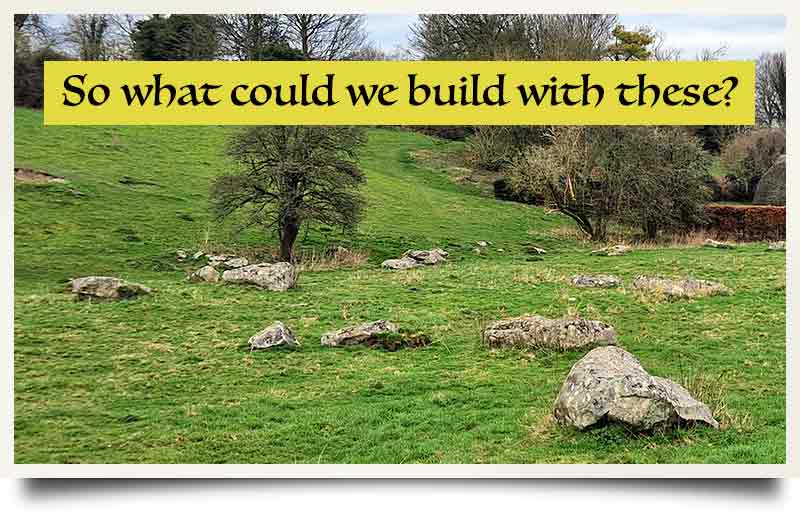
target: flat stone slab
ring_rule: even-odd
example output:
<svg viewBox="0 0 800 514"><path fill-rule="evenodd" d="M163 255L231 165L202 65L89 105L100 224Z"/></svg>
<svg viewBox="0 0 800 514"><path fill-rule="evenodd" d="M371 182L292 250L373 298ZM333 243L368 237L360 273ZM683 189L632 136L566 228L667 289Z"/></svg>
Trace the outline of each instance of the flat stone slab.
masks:
<svg viewBox="0 0 800 514"><path fill-rule="evenodd" d="M694 398L680 385L668 379L649 375L633 355L618 346L606 346L593 349L574 365L565 380L554 405L554 418L561 424L581 429L606 421L621 423L634 430L641 431L664 427L672 427L683 422L701 422L719 429L718 423L707 406Z"/></svg>
<svg viewBox="0 0 800 514"><path fill-rule="evenodd" d="M224 271L221 278L224 282L240 284L250 284L273 291L285 291L295 286L296 278L295 267L291 264L286 262L273 263L275 264L261 263Z"/></svg>
<svg viewBox="0 0 800 514"><path fill-rule="evenodd" d="M258 333L252 336L248 341L251 351L268 349L282 347L297 347L300 345L296 338L290 329L281 322L276 322Z"/></svg>
<svg viewBox="0 0 800 514"><path fill-rule="evenodd" d="M778 242L774 242L769 244L767 250L770 251L781 251L785 252L786 250L786 242L784 241L780 241Z"/></svg>
<svg viewBox="0 0 800 514"><path fill-rule="evenodd" d="M711 239L706 239L703 244L704 247L708 247L720 249L734 249L735 245L718 241Z"/></svg>
<svg viewBox="0 0 800 514"><path fill-rule="evenodd" d="M389 259L382 262L381 266L388 269L397 270L401 270L414 268L422 265L414 259L409 257L404 257L399 259Z"/></svg>
<svg viewBox="0 0 800 514"><path fill-rule="evenodd" d="M669 298L694 298L721 295L729 295L734 294L732 290L722 284L712 281L688 278L682 279L671 279L659 277L654 277L638 276L633 281L632 285L634 289L648 293L664 295Z"/></svg>
<svg viewBox="0 0 800 514"><path fill-rule="evenodd" d="M631 252L632 248L629 246L620 244L607 247L592 251L590 255L607 256L618 256L626 254Z"/></svg>
<svg viewBox="0 0 800 514"><path fill-rule="evenodd" d="M206 265L192 273L187 277L189 281L194 282L219 282L221 278L220 273L213 267L209 265Z"/></svg>
<svg viewBox="0 0 800 514"><path fill-rule="evenodd" d="M69 283L69 287L79 300L93 299L102 300L119 300L130 299L149 294L153 291L144 285L130 282L119 278L106 276L89 276L73 279Z"/></svg>
<svg viewBox="0 0 800 514"><path fill-rule="evenodd" d="M490 347L517 347L533 349L541 349L566 350L604 344L616 344L616 333L613 327L603 322L583 319L549 319L534 314L494 322L487 326L483 334L484 340Z"/></svg>
<svg viewBox="0 0 800 514"><path fill-rule="evenodd" d="M621 279L615 276L609 275L576 275L571 278L571 283L578 287L603 288L611 288L618 287L621 283Z"/></svg>
<svg viewBox="0 0 800 514"><path fill-rule="evenodd" d="M324 333L321 338L321 345L333 347L346 346L365 344L376 334L395 333L399 333L398 327L394 323L384 320L379 320Z"/></svg>

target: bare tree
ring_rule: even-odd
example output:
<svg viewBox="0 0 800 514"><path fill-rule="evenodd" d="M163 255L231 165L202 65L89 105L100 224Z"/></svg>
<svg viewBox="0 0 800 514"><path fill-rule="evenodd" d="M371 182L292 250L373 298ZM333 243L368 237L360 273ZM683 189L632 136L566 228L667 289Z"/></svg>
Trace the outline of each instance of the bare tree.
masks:
<svg viewBox="0 0 800 514"><path fill-rule="evenodd" d="M756 116L759 123L766 126L777 126L784 127L786 122L786 67L785 52L765 53L759 57L756 67Z"/></svg>
<svg viewBox="0 0 800 514"><path fill-rule="evenodd" d="M527 33L531 49L538 60L598 60L603 57L612 38L612 31L617 22L617 15L595 14L544 14L526 16Z"/></svg>
<svg viewBox="0 0 800 514"><path fill-rule="evenodd" d="M259 60L263 59L274 50L275 46L284 43L286 38L285 29L278 15L262 14L226 14L217 16L217 25L221 40L222 51L225 56L241 60Z"/></svg>
<svg viewBox="0 0 800 514"><path fill-rule="evenodd" d="M80 60L95 61L108 60L112 55L111 26L111 15L95 14L83 14L81 15L69 15L66 26L63 32L65 42L72 47Z"/></svg>
<svg viewBox="0 0 800 514"><path fill-rule="evenodd" d="M308 59L319 60L338 60L347 59L364 45L366 40L365 19L364 15L305 14L291 14L282 16L290 42Z"/></svg>

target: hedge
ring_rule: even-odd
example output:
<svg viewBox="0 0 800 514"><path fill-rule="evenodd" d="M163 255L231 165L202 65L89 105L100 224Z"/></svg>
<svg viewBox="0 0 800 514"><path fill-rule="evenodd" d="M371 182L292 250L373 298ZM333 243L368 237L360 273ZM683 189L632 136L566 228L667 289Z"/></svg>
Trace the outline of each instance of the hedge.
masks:
<svg viewBox="0 0 800 514"><path fill-rule="evenodd" d="M784 206L736 205L722 205L712 204L706 206L705 210L708 220L707 229L721 239L730 239L746 241L765 240L784 240L786 235L785 218L787 214Z"/></svg>

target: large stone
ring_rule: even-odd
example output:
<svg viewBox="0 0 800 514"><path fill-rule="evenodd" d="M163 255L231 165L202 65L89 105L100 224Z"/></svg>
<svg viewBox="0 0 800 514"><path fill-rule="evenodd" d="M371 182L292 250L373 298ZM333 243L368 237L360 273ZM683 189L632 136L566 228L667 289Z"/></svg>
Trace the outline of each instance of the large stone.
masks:
<svg viewBox="0 0 800 514"><path fill-rule="evenodd" d="M381 266L388 269L401 270L413 268L422 265L414 259L410 257L404 257L400 259L389 259L382 262Z"/></svg>
<svg viewBox="0 0 800 514"><path fill-rule="evenodd" d="M273 291L284 291L290 289L295 285L296 277L295 267L291 264L286 262L273 263L275 264L261 263L224 271L222 275L222 280L226 282L244 284L252 284Z"/></svg>
<svg viewBox="0 0 800 514"><path fill-rule="evenodd" d="M89 276L71 280L69 283L70 290L80 299L119 300L133 298L151 293L151 289L143 285L126 281L115 277L101 276Z"/></svg>
<svg viewBox="0 0 800 514"><path fill-rule="evenodd" d="M703 422L715 428L720 427L708 407L695 399L680 385L667 379L649 375L634 356L621 348L613 345L593 349L575 364L564 381L554 407L554 417L559 423L581 429L606 421L622 423L636 431L675 426L682 421Z"/></svg>
<svg viewBox="0 0 800 514"><path fill-rule="evenodd" d="M450 254L442 249L439 248L435 248L430 250L408 250L403 254L402 258L409 258L413 259L419 263L427 265L434 265L446 261L446 257Z"/></svg>
<svg viewBox="0 0 800 514"><path fill-rule="evenodd" d="M785 241L779 241L777 242L769 243L767 250L770 251L780 251L785 252L786 250L786 245Z"/></svg>
<svg viewBox="0 0 800 514"><path fill-rule="evenodd" d="M648 293L663 295L669 298L693 298L720 295L729 295L733 293L731 289L719 283L712 281L688 278L684 279L671 279L659 277L655 277L637 276L633 282L633 288Z"/></svg>
<svg viewBox="0 0 800 514"><path fill-rule="evenodd" d="M781 155L776 160L774 164L761 176L754 195L753 204L766 205L773 205L784 206L786 202L786 155Z"/></svg>
<svg viewBox="0 0 800 514"><path fill-rule="evenodd" d="M628 253L632 250L630 246L619 244L595 250L591 252L592 255L609 256L619 256Z"/></svg>
<svg viewBox="0 0 800 514"><path fill-rule="evenodd" d="M734 249L735 245L718 241L711 239L706 239L703 244L704 247L708 247L720 249Z"/></svg>
<svg viewBox="0 0 800 514"><path fill-rule="evenodd" d="M487 326L484 332L484 341L491 347L518 347L536 349L566 350L602 344L616 344L616 334L614 328L609 325L599 321L579 319L550 319L535 315L528 315L519 317L497 321Z"/></svg>
<svg viewBox="0 0 800 514"><path fill-rule="evenodd" d="M276 322L258 333L252 336L248 341L251 351L256 350L267 349L279 347L298 347L299 343L290 329L281 322Z"/></svg>
<svg viewBox="0 0 800 514"><path fill-rule="evenodd" d="M618 277L610 275L577 275L572 277L571 282L574 285L580 287L603 288L610 288L617 287L621 284L621 280Z"/></svg>
<svg viewBox="0 0 800 514"><path fill-rule="evenodd" d="M207 265L199 269L189 275L188 280L194 282L220 282L220 274L213 266Z"/></svg>
<svg viewBox="0 0 800 514"><path fill-rule="evenodd" d="M334 347L367 344L371 338L377 334L398 333L398 328L394 323L384 320L373 321L359 325L345 328L323 334L321 338L321 344L324 346L330 346Z"/></svg>

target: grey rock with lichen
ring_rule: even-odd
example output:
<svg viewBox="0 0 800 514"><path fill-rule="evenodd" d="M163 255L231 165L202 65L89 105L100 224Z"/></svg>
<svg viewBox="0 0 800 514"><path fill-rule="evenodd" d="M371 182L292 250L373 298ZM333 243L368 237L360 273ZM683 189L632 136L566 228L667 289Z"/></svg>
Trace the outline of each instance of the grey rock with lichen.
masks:
<svg viewBox="0 0 800 514"><path fill-rule="evenodd" d="M335 347L356 345L365 343L376 334L387 333L398 333L398 328L394 323L384 320L380 320L372 322L366 323L360 325L348 327L339 330L328 332L322 335L321 340L321 345Z"/></svg>
<svg viewBox="0 0 800 514"><path fill-rule="evenodd" d="M561 424L583 429L604 421L621 423L636 431L673 427L683 421L701 422L716 428L720 428L708 407L691 396L685 388L670 380L648 374L632 354L616 346L606 346L593 349L573 366L563 384L554 405L554 418Z"/></svg>
<svg viewBox="0 0 800 514"><path fill-rule="evenodd" d="M286 262L281 262L272 264L264 263L250 265L234 269L224 271L221 279L225 282L240 284L250 284L273 291L285 291L293 287L296 282L296 273L293 265Z"/></svg>
<svg viewBox="0 0 800 514"><path fill-rule="evenodd" d="M600 344L616 344L616 333L613 327L605 323L599 321L580 319L550 319L535 315L527 315L494 322L488 325L483 332L484 341L491 347L516 347L532 349L541 349L564 350L594 346Z"/></svg>
<svg viewBox="0 0 800 514"><path fill-rule="evenodd" d="M188 280L192 282L220 282L220 273L213 267L209 265L205 265L188 276Z"/></svg>
<svg viewBox="0 0 800 514"><path fill-rule="evenodd" d="M153 290L143 285L130 282L116 277L100 276L88 276L70 280L68 288L75 294L77 299L84 300L88 299L107 300L119 300L136 298L138 296L150 294Z"/></svg>
<svg viewBox="0 0 800 514"><path fill-rule="evenodd" d="M653 277L639 276L634 279L632 284L633 288L641 291L647 293L665 296L669 298L694 298L721 295L729 295L734 294L732 290L724 285L713 281L688 278L682 279L671 279L659 277Z"/></svg>
<svg viewBox="0 0 800 514"><path fill-rule="evenodd" d="M621 281L618 277L610 275L576 275L571 278L571 283L578 287L603 288L609 288L618 287L621 283Z"/></svg>
<svg viewBox="0 0 800 514"><path fill-rule="evenodd" d="M409 257L404 257L400 259L389 259L382 262L381 266L388 269L397 270L401 270L413 268L422 265L414 259Z"/></svg>
<svg viewBox="0 0 800 514"><path fill-rule="evenodd" d="M251 351L281 347L298 347L299 343L290 329L281 322L275 322L258 333L252 336L248 341Z"/></svg>

